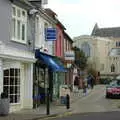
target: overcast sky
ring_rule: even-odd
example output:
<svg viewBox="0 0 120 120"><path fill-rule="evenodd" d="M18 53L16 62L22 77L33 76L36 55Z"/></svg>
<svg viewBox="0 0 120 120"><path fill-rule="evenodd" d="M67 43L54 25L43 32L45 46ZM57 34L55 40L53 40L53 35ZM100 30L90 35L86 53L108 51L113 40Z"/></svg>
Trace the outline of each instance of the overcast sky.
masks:
<svg viewBox="0 0 120 120"><path fill-rule="evenodd" d="M120 0L48 0L48 4L47 7L51 8L58 16L58 18L63 24L66 28L67 29L66 31L72 38L76 36L85 35L90 35L95 24L96 23L98 23L98 25L100 28L103 27L120 27Z"/></svg>

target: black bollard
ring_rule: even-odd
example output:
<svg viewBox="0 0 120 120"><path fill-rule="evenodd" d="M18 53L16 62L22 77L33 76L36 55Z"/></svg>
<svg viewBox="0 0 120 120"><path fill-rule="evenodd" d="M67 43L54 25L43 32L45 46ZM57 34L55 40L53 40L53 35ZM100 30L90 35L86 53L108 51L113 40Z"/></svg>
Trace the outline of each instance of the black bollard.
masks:
<svg viewBox="0 0 120 120"><path fill-rule="evenodd" d="M66 96L66 108L69 109L70 107L70 97L68 93Z"/></svg>

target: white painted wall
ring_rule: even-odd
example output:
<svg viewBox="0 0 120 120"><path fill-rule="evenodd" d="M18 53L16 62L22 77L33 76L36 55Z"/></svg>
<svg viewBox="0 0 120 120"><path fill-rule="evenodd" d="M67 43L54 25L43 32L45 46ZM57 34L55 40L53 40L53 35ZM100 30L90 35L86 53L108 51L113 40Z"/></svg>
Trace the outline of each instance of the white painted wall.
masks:
<svg viewBox="0 0 120 120"><path fill-rule="evenodd" d="M10 112L18 111L22 109L23 108L32 108L33 104L32 100L33 80L33 62L37 61L36 60L34 57L34 53L22 50L16 49L18 48L13 48L4 44L0 43L0 58L1 56L0 63L0 94L3 90L3 70L9 68L15 68L13 67L18 68L20 68L21 72L20 75L21 73L20 88L20 102L18 103L10 104Z"/></svg>
<svg viewBox="0 0 120 120"><path fill-rule="evenodd" d="M3 88L2 90L3 86L3 61L0 57L0 94L3 92Z"/></svg>
<svg viewBox="0 0 120 120"><path fill-rule="evenodd" d="M30 52L31 51L27 51L20 49L14 48L2 43L1 41L0 44L0 56L1 58L5 58L17 60L27 61L28 63L28 61L31 62L35 62L36 61L34 53Z"/></svg>
<svg viewBox="0 0 120 120"><path fill-rule="evenodd" d="M24 94L22 95L23 99L22 97L23 103L22 108L25 108L23 109L28 108L26 109L32 108L33 101L32 97L33 93L33 80L32 82L33 76L33 64L22 64L22 66L24 70L24 79L23 84L24 82L23 87L24 88L20 91Z"/></svg>
<svg viewBox="0 0 120 120"><path fill-rule="evenodd" d="M41 48L43 45L43 47L48 49L48 54L53 54L54 53L53 46L53 41L47 41L45 40L45 36L44 32L45 30L45 23L49 26L47 27L52 27L54 26L42 17L39 15L37 15L36 19L36 23L35 36L36 34L35 43L35 48Z"/></svg>
<svg viewBox="0 0 120 120"><path fill-rule="evenodd" d="M14 103L10 104L10 112L13 112L18 111L22 109L32 109L33 105L33 98L32 100L33 92L33 64L31 63L23 63L20 61L14 61L7 59L8 60L4 60L3 64L3 68L0 68L4 70L5 69L12 68L10 67L15 68L13 67L18 68L20 68L20 102L18 103ZM3 83L2 81L4 80L0 81L1 83L1 90L3 90Z"/></svg>

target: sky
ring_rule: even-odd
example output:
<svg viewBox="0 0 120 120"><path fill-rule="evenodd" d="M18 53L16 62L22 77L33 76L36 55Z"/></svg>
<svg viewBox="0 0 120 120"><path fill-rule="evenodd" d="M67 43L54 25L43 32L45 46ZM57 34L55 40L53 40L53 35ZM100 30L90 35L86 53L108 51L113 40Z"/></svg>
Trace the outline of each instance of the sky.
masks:
<svg viewBox="0 0 120 120"><path fill-rule="evenodd" d="M82 35L90 35L92 31L95 24L97 23L100 28L107 27L120 27L120 0L48 0L48 5L44 6L51 9L57 14L58 18L65 27L66 29L66 31L71 38Z"/></svg>

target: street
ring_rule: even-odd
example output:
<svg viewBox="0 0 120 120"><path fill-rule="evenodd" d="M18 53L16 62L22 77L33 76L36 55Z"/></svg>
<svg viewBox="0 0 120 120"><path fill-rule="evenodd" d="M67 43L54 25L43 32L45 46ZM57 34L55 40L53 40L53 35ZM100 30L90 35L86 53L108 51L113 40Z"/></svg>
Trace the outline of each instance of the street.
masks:
<svg viewBox="0 0 120 120"><path fill-rule="evenodd" d="M57 118L52 120L120 120L120 114L119 116L120 112L98 112L96 113L87 113L72 115L67 117L61 118Z"/></svg>
<svg viewBox="0 0 120 120"><path fill-rule="evenodd" d="M120 120L120 109L119 107L120 103L120 99L106 99L105 96L105 86L101 85L97 86L96 86L89 95L86 96L81 99L80 99L73 103L71 107L73 110L72 114L67 116L67 114L65 118L53 118L56 120L74 120L72 119L77 120L102 120L100 119L107 120Z"/></svg>
<svg viewBox="0 0 120 120"><path fill-rule="evenodd" d="M118 99L106 99L105 96L105 86L103 85L98 85L100 86L96 86L91 93L87 96L77 101L73 104L72 103L73 110L74 108L74 113L78 113L91 112L101 112L114 111L119 110L118 107L120 103L120 100Z"/></svg>

